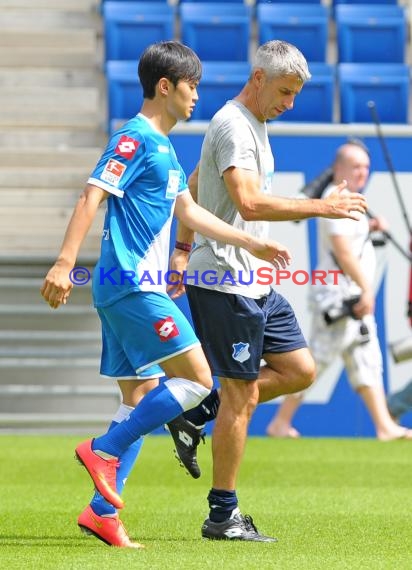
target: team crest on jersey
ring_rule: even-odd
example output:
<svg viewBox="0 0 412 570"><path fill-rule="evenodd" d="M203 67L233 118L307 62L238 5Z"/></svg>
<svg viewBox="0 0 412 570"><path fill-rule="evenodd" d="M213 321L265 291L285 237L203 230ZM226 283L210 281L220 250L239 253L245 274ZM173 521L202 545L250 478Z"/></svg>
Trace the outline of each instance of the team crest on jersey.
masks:
<svg viewBox="0 0 412 570"><path fill-rule="evenodd" d="M169 170L168 183L167 182L166 193L166 198L171 199L175 199L178 193L179 186L180 182L180 171L178 170Z"/></svg>
<svg viewBox="0 0 412 570"><path fill-rule="evenodd" d="M136 152L140 144L138 141L125 135L122 135L115 149L115 153L127 159L131 159Z"/></svg>
<svg viewBox="0 0 412 570"><path fill-rule="evenodd" d="M251 355L250 356L249 347L249 343L240 342L232 344L233 351L232 354L232 358L237 361L241 363L242 363L249 359Z"/></svg>
<svg viewBox="0 0 412 570"><path fill-rule="evenodd" d="M159 337L161 342L165 342L179 335L179 331L172 317L169 316L154 323L154 327Z"/></svg>
<svg viewBox="0 0 412 570"><path fill-rule="evenodd" d="M117 187L119 183L121 178L126 170L126 165L114 159L109 159L105 166L105 167L100 177L103 181L107 182L111 185Z"/></svg>

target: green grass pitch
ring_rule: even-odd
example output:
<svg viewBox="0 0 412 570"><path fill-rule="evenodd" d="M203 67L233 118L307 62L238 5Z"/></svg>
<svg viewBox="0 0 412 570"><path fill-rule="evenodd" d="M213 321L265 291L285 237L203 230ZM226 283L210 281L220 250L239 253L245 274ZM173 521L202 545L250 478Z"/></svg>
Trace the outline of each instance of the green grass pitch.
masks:
<svg viewBox="0 0 412 570"><path fill-rule="evenodd" d="M77 516L91 498L92 487L86 471L74 461L74 447L84 436L1 435L0 562L2 569L71 570L141 569L150 570L244 570L298 569L405 570L412 568L412 443L405 441L383 443L373 440L324 439L274 440L267 438L249 438L238 485L238 494L241 510L252 515L259 530L279 537L278 544L204 541L200 536L200 527L208 512L206 498L211 482L210 438L199 450L199 459L203 472L200 480L192 480L178 465L172 453L172 440L168 437L148 436L124 494L126 505L122 517L131 537L145 544L145 551L110 548L94 538L81 535L76 523Z"/></svg>

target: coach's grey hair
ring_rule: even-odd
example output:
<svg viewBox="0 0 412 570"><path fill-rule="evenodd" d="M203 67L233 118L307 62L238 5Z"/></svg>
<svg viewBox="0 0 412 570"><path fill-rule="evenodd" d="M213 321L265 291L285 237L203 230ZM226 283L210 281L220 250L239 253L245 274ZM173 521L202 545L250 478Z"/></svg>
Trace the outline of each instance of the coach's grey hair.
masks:
<svg viewBox="0 0 412 570"><path fill-rule="evenodd" d="M290 43L280 40L271 40L260 46L255 55L253 63L253 69L260 68L264 70L268 77L274 77L288 75L296 75L304 82L310 79L311 75L309 71L307 62L300 50Z"/></svg>

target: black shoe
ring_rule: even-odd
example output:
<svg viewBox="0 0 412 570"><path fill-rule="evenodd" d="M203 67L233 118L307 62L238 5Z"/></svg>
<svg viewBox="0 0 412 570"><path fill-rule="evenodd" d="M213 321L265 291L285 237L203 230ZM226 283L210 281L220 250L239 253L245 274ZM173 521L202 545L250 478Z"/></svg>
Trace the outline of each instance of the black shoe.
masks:
<svg viewBox="0 0 412 570"><path fill-rule="evenodd" d="M270 542L277 542L279 539L259 534L257 529L253 522L253 518L248 515L242 515L239 509L235 509L229 519L219 523L213 522L209 519L206 519L201 530L203 539L204 538L215 540L238 540L247 541Z"/></svg>
<svg viewBox="0 0 412 570"><path fill-rule="evenodd" d="M201 440L205 443L204 437L203 428L199 428L184 418L182 414L167 424L167 427L175 443L175 454L182 467L184 467L191 476L196 479L200 477L201 472L197 462L197 448Z"/></svg>

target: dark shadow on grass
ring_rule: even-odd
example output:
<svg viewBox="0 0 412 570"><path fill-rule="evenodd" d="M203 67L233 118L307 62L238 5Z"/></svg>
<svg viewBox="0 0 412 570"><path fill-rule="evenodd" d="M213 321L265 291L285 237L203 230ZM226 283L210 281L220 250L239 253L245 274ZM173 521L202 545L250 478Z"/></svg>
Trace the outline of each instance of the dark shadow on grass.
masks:
<svg viewBox="0 0 412 570"><path fill-rule="evenodd" d="M58 536L60 537L32 537L10 536L0 537L0 546L31 546L52 547L50 548L65 546L73 547L96 546L102 546L101 542L97 540L90 540L79 538Z"/></svg>
<svg viewBox="0 0 412 570"><path fill-rule="evenodd" d="M58 536L36 537L31 537L11 536L6 536L0 537L0 546L31 546L54 547L59 546L80 547L89 546L108 547L103 542L93 537L68 537ZM153 543L157 542L164 543L197 543L206 541L200 537L196 538L175 537L143 536L133 539L143 543L149 542Z"/></svg>

